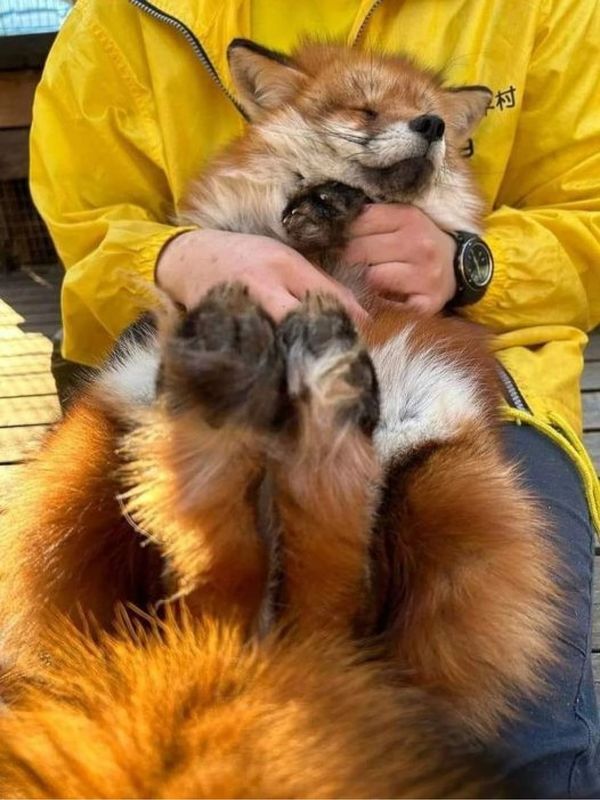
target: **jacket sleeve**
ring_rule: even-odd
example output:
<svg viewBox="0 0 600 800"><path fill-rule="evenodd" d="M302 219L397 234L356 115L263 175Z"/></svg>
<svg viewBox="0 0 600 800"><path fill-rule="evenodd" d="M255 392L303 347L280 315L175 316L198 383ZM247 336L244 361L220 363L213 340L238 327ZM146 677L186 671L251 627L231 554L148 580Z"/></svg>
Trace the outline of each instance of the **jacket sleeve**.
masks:
<svg viewBox="0 0 600 800"><path fill-rule="evenodd" d="M162 161L160 133L153 115L153 104L147 88L139 84L127 60L108 36L79 2L70 14L52 50L36 94L30 145L30 179L33 198L49 229L66 271L62 295L64 330L63 354L70 359L92 365L100 361L116 337L150 302L143 285L152 286L154 267L162 247L174 236L187 229L166 224L173 207L168 177Z"/></svg>
<svg viewBox="0 0 600 800"><path fill-rule="evenodd" d="M511 155L494 211L488 216L486 237L495 255L496 269L491 286L483 299L465 312L468 316L497 332L503 332L540 325L569 325L588 332L600 322L600 112L598 104L597 66L600 56L600 4L583 0L550 0L544 9L530 61L518 127Z"/></svg>

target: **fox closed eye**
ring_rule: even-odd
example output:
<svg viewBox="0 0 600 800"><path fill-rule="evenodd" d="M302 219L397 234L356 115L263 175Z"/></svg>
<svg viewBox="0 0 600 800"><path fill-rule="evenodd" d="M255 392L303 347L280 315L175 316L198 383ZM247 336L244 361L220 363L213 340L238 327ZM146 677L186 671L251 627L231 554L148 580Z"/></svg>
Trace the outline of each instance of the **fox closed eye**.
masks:
<svg viewBox="0 0 600 800"><path fill-rule="evenodd" d="M373 121L379 117L379 112L369 107L358 107L350 109L352 111L357 112L363 115L368 121Z"/></svg>

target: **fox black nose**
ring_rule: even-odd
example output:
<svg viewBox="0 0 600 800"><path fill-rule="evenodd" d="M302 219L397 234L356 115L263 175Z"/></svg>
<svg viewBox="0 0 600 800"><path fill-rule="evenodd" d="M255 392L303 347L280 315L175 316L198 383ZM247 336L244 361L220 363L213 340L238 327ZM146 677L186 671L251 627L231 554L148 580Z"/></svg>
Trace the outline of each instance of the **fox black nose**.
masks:
<svg viewBox="0 0 600 800"><path fill-rule="evenodd" d="M408 123L410 129L420 134L430 143L437 141L442 138L445 130L445 124L443 119L436 115L426 114L413 119Z"/></svg>

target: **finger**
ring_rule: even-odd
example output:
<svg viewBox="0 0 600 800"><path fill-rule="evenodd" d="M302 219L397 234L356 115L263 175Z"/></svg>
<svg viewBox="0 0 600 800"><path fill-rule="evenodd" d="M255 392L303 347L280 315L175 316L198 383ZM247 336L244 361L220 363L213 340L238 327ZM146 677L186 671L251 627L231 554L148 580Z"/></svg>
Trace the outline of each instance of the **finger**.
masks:
<svg viewBox="0 0 600 800"><path fill-rule="evenodd" d="M283 289L276 291L262 291L259 297L257 295L257 300L261 306L266 312L275 322L279 322L290 312L298 307L300 303L298 299L292 294Z"/></svg>
<svg viewBox="0 0 600 800"><path fill-rule="evenodd" d="M288 284L289 291L299 300L303 299L308 292L328 294L336 298L356 323L365 322L368 318L368 314L360 305L352 293L345 287L321 271L311 266L311 269L290 277Z"/></svg>
<svg viewBox="0 0 600 800"><path fill-rule="evenodd" d="M391 233L367 235L351 239L343 254L343 261L347 264L367 264L372 265L387 262L412 261L415 247L410 238L395 231Z"/></svg>
<svg viewBox="0 0 600 800"><path fill-rule="evenodd" d="M423 289L422 282L422 277L419 270L415 269L413 265L401 262L389 262L375 265L369 268L366 273L367 281L370 287L378 294L387 296L392 295L400 297L422 293Z"/></svg>
<svg viewBox="0 0 600 800"><path fill-rule="evenodd" d="M413 206L395 203L388 204L371 204L366 206L350 226L349 231L351 236L359 236L388 233L409 227L412 227L422 221L423 212Z"/></svg>
<svg viewBox="0 0 600 800"><path fill-rule="evenodd" d="M439 309L435 308L431 298L429 296L421 294L412 294L405 301L400 304L403 309L409 312L415 313L421 316L432 317Z"/></svg>

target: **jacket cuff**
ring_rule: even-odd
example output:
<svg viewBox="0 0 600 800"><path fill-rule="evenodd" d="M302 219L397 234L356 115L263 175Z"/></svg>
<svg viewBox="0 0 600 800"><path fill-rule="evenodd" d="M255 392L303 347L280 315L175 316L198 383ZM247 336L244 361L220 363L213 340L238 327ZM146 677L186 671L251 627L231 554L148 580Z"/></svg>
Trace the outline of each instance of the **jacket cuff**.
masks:
<svg viewBox="0 0 600 800"><path fill-rule="evenodd" d="M146 240L138 252L136 259L137 272L143 277L155 283L155 273L157 264L163 249L168 243L181 234L198 229L194 226L165 226Z"/></svg>

